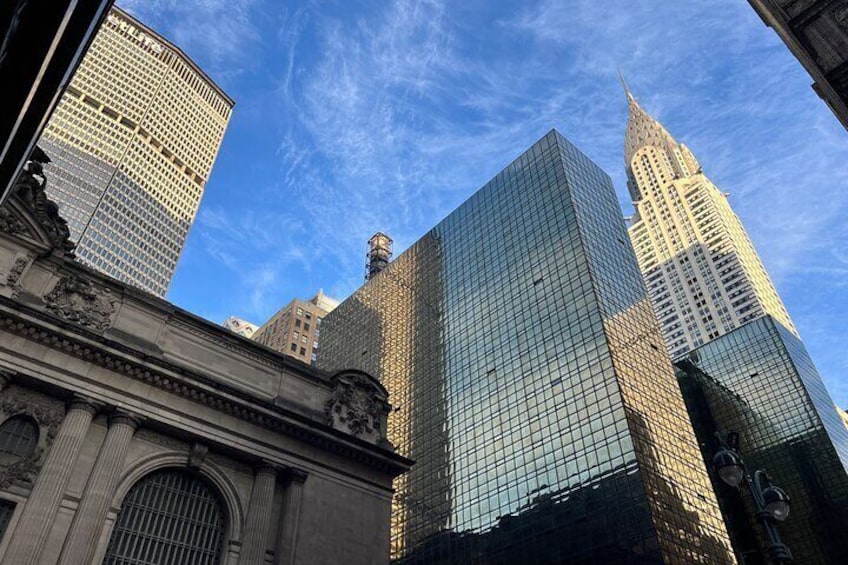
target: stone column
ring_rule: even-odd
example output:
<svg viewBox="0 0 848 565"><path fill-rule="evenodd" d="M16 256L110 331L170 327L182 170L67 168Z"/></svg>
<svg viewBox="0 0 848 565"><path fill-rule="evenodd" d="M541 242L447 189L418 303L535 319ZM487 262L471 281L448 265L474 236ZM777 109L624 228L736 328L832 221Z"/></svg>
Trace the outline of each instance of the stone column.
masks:
<svg viewBox="0 0 848 565"><path fill-rule="evenodd" d="M11 383L11 374L4 370L0 369L0 393Z"/></svg>
<svg viewBox="0 0 848 565"><path fill-rule="evenodd" d="M128 413L119 411L110 416L108 430L86 485L58 562L63 565L90 564L93 559L109 508L114 495L132 437L139 424L139 420Z"/></svg>
<svg viewBox="0 0 848 565"><path fill-rule="evenodd" d="M10 542L3 560L4 565L35 565L50 532L56 514L64 496L68 482L73 471L84 439L97 409L90 400L80 397L75 397L70 405L27 500L15 530L11 533Z"/></svg>
<svg viewBox="0 0 848 565"><path fill-rule="evenodd" d="M242 549L238 565L264 565L266 549L268 545L269 525L271 521L277 471L275 467L269 464L264 464L256 469L248 513L242 538Z"/></svg>
<svg viewBox="0 0 848 565"><path fill-rule="evenodd" d="M288 483L284 494L279 535L275 555L275 565L294 565L295 560L303 487L308 475L303 471L290 468L287 472Z"/></svg>

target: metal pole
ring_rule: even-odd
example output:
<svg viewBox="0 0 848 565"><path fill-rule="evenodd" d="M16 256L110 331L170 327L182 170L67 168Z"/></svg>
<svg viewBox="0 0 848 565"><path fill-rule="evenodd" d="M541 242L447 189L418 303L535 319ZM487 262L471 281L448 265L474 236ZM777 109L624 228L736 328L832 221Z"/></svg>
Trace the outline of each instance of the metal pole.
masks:
<svg viewBox="0 0 848 565"><path fill-rule="evenodd" d="M774 560L778 563L784 563L792 561L792 556L791 552L787 546L783 544L773 518L770 513L766 510L766 506L763 493L769 484L770 480L766 472L762 470L755 471L753 480L745 469L745 478L748 484L757 508L757 515L764 527L768 536L770 544L770 552Z"/></svg>

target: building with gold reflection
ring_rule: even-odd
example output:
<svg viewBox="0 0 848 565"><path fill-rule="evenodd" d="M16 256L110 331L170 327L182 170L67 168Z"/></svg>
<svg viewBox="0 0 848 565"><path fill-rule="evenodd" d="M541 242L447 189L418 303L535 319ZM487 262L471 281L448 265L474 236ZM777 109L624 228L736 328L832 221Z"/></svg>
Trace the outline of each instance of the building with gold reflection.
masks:
<svg viewBox="0 0 848 565"><path fill-rule="evenodd" d="M388 436L402 454L416 461L411 471L394 483L392 553L396 564L687 563L735 563L735 558L662 338L639 272L609 176L557 132L552 130L344 302L324 319L317 365L325 369L348 365L378 376L390 394L394 408L389 417Z"/></svg>
<svg viewBox="0 0 848 565"><path fill-rule="evenodd" d="M625 163L629 189L636 211L628 231L670 355L675 358L752 320L769 315L791 331L798 334L781 300L741 222L727 201L727 194L721 192L704 173L700 164L689 148L675 140L664 127L644 110L627 89L629 116L625 137Z"/></svg>
<svg viewBox="0 0 848 565"><path fill-rule="evenodd" d="M116 7L108 15L38 142L53 161L46 168L49 196L59 203L61 214L67 219L80 261L116 278L162 297L166 294L189 230L193 222L235 102L175 45Z"/></svg>

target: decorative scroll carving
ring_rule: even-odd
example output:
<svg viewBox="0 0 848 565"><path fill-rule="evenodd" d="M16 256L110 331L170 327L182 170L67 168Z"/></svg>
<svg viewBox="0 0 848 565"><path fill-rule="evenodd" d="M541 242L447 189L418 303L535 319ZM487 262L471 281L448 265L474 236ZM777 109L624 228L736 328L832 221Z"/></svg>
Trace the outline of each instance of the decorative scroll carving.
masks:
<svg viewBox="0 0 848 565"><path fill-rule="evenodd" d="M363 373L350 371L336 374L333 378L334 388L332 395L325 404L327 423L333 427L374 443L379 443L384 437L384 423L389 410L385 390L371 377Z"/></svg>
<svg viewBox="0 0 848 565"><path fill-rule="evenodd" d="M38 393L14 387L10 390L5 391L0 399L0 423L13 416L24 415L33 419L39 427L39 437L36 449L29 456L10 465L0 466L0 489L4 489L16 482L31 483L36 477L41 465L43 456L52 444L64 417L63 404L59 401L53 400Z"/></svg>
<svg viewBox="0 0 848 565"><path fill-rule="evenodd" d="M69 257L73 257L75 244L70 241L70 231L66 222L59 214L59 206L47 197L45 189L47 183L43 170L43 165L51 161L41 148L35 147L20 176L13 186L9 199L17 206L7 205L0 207L0 230L13 235L24 235L41 242ZM43 234L28 226L28 220L39 226Z"/></svg>
<svg viewBox="0 0 848 565"><path fill-rule="evenodd" d="M49 311L58 317L101 332L112 325L112 316L116 310L116 302L109 289L95 287L91 281L75 276L64 276L57 283L52 290L43 297Z"/></svg>

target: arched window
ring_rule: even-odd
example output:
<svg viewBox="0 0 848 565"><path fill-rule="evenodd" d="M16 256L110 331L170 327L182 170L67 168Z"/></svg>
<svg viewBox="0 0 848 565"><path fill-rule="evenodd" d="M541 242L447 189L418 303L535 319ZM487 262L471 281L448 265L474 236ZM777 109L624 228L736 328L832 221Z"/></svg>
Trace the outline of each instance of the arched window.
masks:
<svg viewBox="0 0 848 565"><path fill-rule="evenodd" d="M203 479L187 471L178 469L168 469L151 473L135 484L125 497L113 531L103 563L109 565L136 564L140 563L194 565L216 565L220 563L225 527L225 519L222 501L213 486Z"/></svg>
<svg viewBox="0 0 848 565"><path fill-rule="evenodd" d="M0 425L0 465L10 465L30 456L37 447L39 433L38 426L30 418L23 416L15 416L8 419Z"/></svg>

